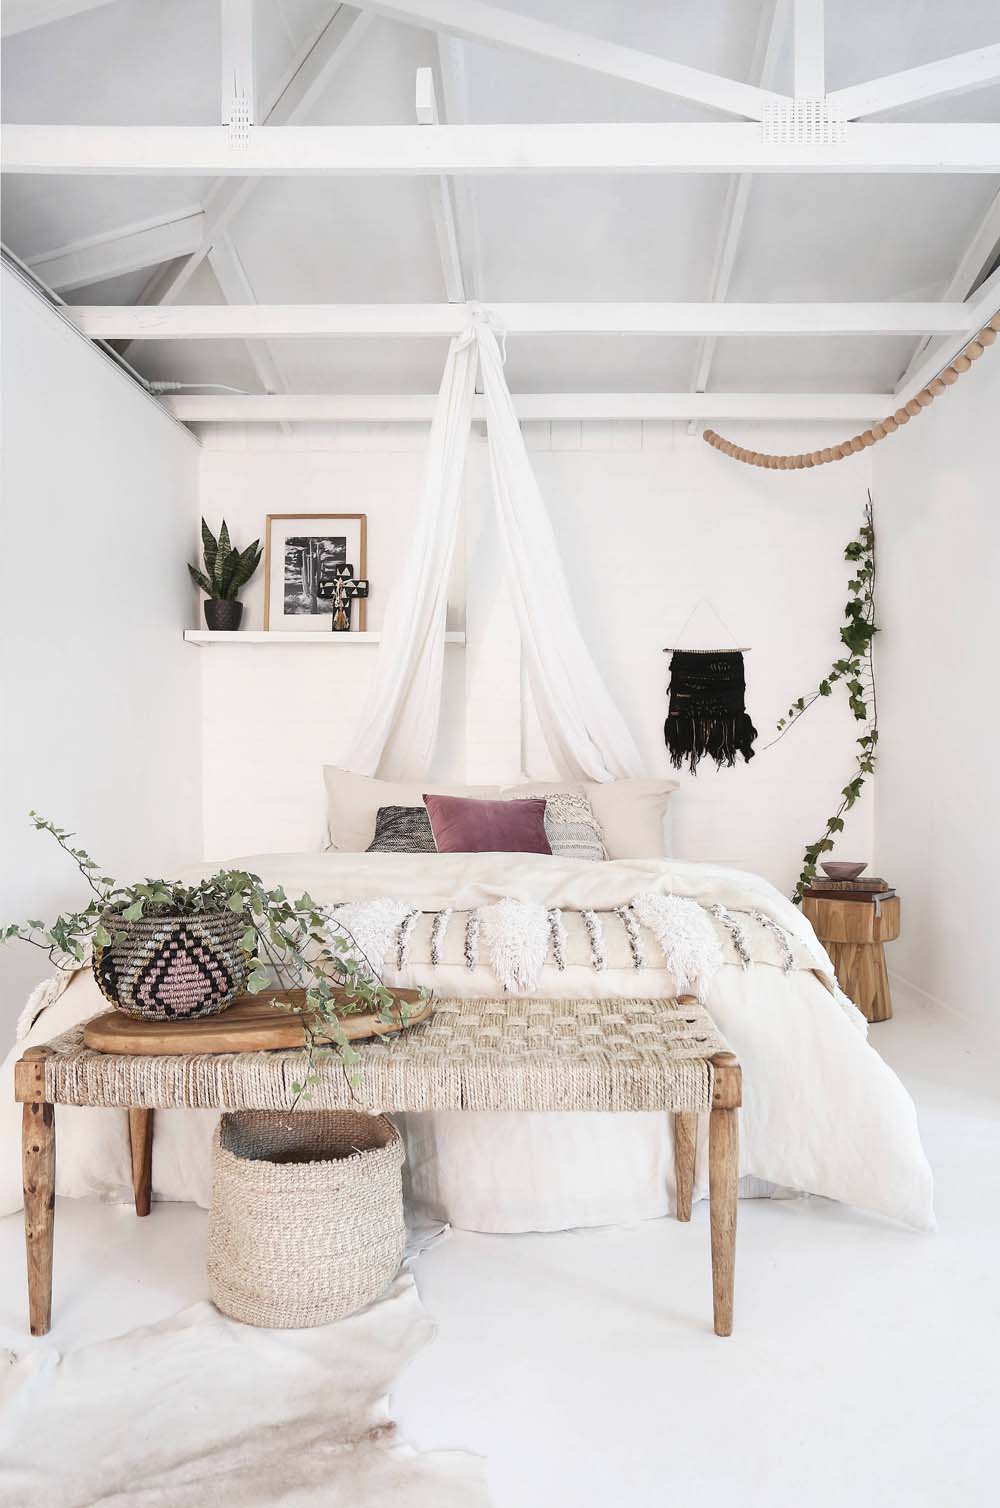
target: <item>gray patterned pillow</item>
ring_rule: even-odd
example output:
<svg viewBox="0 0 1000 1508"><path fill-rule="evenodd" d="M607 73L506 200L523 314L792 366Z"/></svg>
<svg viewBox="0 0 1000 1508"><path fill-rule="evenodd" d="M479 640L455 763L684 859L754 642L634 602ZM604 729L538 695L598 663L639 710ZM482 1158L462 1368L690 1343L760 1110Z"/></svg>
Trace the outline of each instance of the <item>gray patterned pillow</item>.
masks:
<svg viewBox="0 0 1000 1508"><path fill-rule="evenodd" d="M410 807L388 806L378 808L374 837L366 852L405 853L437 853L429 816L426 807Z"/></svg>
<svg viewBox="0 0 1000 1508"><path fill-rule="evenodd" d="M602 831L587 795L575 792L547 793L544 822L545 832L553 855L591 861L606 861L608 857L604 844ZM517 800L533 799L529 796L511 798Z"/></svg>

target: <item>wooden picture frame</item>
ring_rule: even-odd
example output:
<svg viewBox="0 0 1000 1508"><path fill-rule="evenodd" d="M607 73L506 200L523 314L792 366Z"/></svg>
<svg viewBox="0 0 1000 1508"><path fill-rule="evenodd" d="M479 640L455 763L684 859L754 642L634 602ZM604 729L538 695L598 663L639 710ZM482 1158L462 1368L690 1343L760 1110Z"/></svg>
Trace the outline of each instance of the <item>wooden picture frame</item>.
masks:
<svg viewBox="0 0 1000 1508"><path fill-rule="evenodd" d="M305 539L345 538L346 561L353 566L356 579L367 577L367 515L362 513L334 514L292 512L266 515L264 602L264 629L291 633L331 626L332 613L317 609L313 593L313 611L304 599L307 595L305 580L302 593L296 594L296 605L288 611L289 593L287 542L291 532L286 526L294 522L304 525L300 536ZM366 627L366 601L360 597L357 602L357 620L351 631L363 632ZM280 547L282 573L278 587L274 588L273 579L278 567L277 552ZM348 526L343 530L316 528L317 524L334 525L339 523Z"/></svg>

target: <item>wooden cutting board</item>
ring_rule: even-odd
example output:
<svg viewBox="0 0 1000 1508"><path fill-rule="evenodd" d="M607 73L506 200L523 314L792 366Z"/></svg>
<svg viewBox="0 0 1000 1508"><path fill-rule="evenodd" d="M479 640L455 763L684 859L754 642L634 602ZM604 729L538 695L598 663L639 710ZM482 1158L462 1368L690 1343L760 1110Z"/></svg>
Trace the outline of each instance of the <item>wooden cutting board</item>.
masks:
<svg viewBox="0 0 1000 1508"><path fill-rule="evenodd" d="M240 994L229 1008L216 1015L188 1021L148 1021L134 1019L116 1009L90 1020L84 1028L84 1044L95 1050L110 1053L146 1055L220 1053L299 1048L305 1044L302 1025L295 1015L272 1004L275 999L286 1000L299 1007L304 1003L304 991L265 991L255 995ZM391 1034L404 1028L401 1022L384 1023L376 1014L342 1016L342 1026L348 1039L355 1040ZM417 990L391 990L394 1000L407 1008L405 1027L426 1019L434 1012L431 999L421 1000Z"/></svg>

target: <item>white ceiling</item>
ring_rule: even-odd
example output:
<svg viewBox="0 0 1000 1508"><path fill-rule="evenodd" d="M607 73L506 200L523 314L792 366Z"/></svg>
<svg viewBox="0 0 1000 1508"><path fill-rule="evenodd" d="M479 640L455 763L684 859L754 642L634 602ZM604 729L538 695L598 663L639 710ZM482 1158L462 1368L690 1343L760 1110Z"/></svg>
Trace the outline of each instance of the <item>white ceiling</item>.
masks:
<svg viewBox="0 0 1000 1508"><path fill-rule="evenodd" d="M509 176L469 180L481 244L482 296L487 300L699 300L707 298L728 183L724 176ZM1000 182L987 176L761 176L755 180L729 296L733 300L911 300L939 298ZM214 0L119 0L6 39L3 60L4 119L29 123L217 124L220 28ZM258 302L432 302L445 298L426 181L414 179L263 179L230 228ZM639 86L512 51L463 42L470 122L718 120L711 112ZM832 89L1000 40L1000 0L838 0L827 7L826 72ZM759 0L522 0L512 9L735 78L747 79L760 19ZM210 183L178 179L13 177L3 183L4 241L25 261L78 240L203 203ZM885 391L899 377L915 347L909 338L725 338L718 343L710 386L737 391ZM520 336L508 342L508 373L513 390L687 390L698 342L670 337ZM445 347L440 340L275 340L269 345L291 392L427 392L436 389ZM429 32L378 18L310 116L310 124L414 123L414 71L438 60ZM205 341L135 344L129 358L148 376L262 389L243 344ZM257 0L258 90L269 100L297 52L331 14L330 0ZM1000 120L1000 89L993 87L898 112L893 119ZM152 268L65 295L73 303L136 303ZM185 303L224 301L205 263L182 295ZM779 61L775 88L791 88L790 38Z"/></svg>

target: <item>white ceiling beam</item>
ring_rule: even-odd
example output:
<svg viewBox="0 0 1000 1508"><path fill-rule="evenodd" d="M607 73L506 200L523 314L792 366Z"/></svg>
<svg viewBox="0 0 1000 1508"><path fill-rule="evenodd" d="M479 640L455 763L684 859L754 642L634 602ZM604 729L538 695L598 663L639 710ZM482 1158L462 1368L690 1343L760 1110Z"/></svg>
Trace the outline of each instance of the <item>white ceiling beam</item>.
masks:
<svg viewBox="0 0 1000 1508"><path fill-rule="evenodd" d="M358 175L421 176L464 173L774 172L789 173L1000 173L1000 125L993 123L887 123L846 125L843 141L815 144L768 140L756 124L618 123L253 128L247 148L231 148L225 127L141 127L8 124L3 134L2 169L11 173L226 177ZM210 220L217 211L214 205L206 207Z"/></svg>
<svg viewBox="0 0 1000 1508"><path fill-rule="evenodd" d="M942 99L1000 82L1000 42L939 60L935 62L835 91L828 96L828 108L848 120L861 118L902 106L932 99Z"/></svg>
<svg viewBox="0 0 1000 1508"><path fill-rule="evenodd" d="M998 266L976 291L975 296L968 301L970 320L970 333L974 334L992 320L1000 309L1000 266Z"/></svg>
<svg viewBox="0 0 1000 1508"><path fill-rule="evenodd" d="M99 235L81 239L32 258L26 263L51 289L64 292L144 269L187 254L199 245L203 235L204 213L200 207L193 206L187 210L121 227Z"/></svg>
<svg viewBox="0 0 1000 1508"><path fill-rule="evenodd" d="M821 100L825 94L825 61L824 0L794 0L793 17L793 62L795 98Z"/></svg>
<svg viewBox="0 0 1000 1508"><path fill-rule="evenodd" d="M953 275L942 296L947 300L965 300L975 291L983 273L990 270L1000 250L1000 190L989 205L964 251Z"/></svg>
<svg viewBox="0 0 1000 1508"><path fill-rule="evenodd" d="M5 37L18 34L84 12L100 8L112 0L4 0L0 22L0 33Z"/></svg>
<svg viewBox="0 0 1000 1508"><path fill-rule="evenodd" d="M228 234L222 233L217 239L208 255L208 260L224 297L229 305L256 304L256 296L241 260ZM246 343L248 357L266 394L282 394L287 392L287 385L267 341L251 341ZM282 426L285 433L290 433L290 427L286 421Z"/></svg>
<svg viewBox="0 0 1000 1508"><path fill-rule="evenodd" d="M268 129L287 128L306 117L339 70L346 64L371 23L371 18L346 5L341 5L315 39L302 52L265 117ZM142 302L151 304L170 303L177 299L207 254L216 236L226 229L256 190L258 178L245 176L250 168L245 149L236 149L234 157L243 160L243 174L215 183L206 197L204 234L200 244L179 268L166 269L143 291ZM210 168L205 171L213 177L220 176ZM256 139L260 132L255 128L251 138Z"/></svg>
<svg viewBox="0 0 1000 1508"><path fill-rule="evenodd" d="M520 420L644 420L652 422L689 419L698 415L709 420L872 420L890 412L895 400L889 393L862 394L714 393L707 395L684 393L546 393L513 395L514 408ZM378 423L430 423L437 403L437 395L347 395L333 394L276 396L198 395L174 395L161 400L173 417L186 422L276 423L281 420L311 422ZM486 418L483 398L476 396L473 418Z"/></svg>
<svg viewBox="0 0 1000 1508"><path fill-rule="evenodd" d="M224 125L241 116L251 125L256 121L256 72L254 10L255 0L220 0L221 43L221 120Z"/></svg>
<svg viewBox="0 0 1000 1508"><path fill-rule="evenodd" d="M475 179L467 174L449 180L455 210L456 230L464 285L468 295L475 299L484 298L483 258ZM465 62L465 45L460 39L439 32L436 37L437 59L443 100L444 122L454 124L466 122L469 114L468 83Z"/></svg>
<svg viewBox="0 0 1000 1508"><path fill-rule="evenodd" d="M727 298L742 237L752 183L752 175L740 174L729 185L711 275L709 297L714 302L722 302ZM750 79L768 88L776 75L779 54L787 23L790 0L764 0L750 70ZM691 386L693 391L706 391L717 346L715 335L701 338L695 357Z"/></svg>
<svg viewBox="0 0 1000 1508"><path fill-rule="evenodd" d="M942 294L943 299L950 302L965 300L976 288L984 269L990 268L1000 252L1000 190L991 202L961 256L954 273ZM943 366L947 362L946 347L941 341L933 341L925 337L919 340L911 358L897 383L897 391L907 390L919 367L924 366L925 356L932 345Z"/></svg>
<svg viewBox="0 0 1000 1508"><path fill-rule="evenodd" d="M1000 309L1000 268L997 268L981 286L966 306L966 323L960 335L952 335L948 340L937 343L929 349L894 394L894 405L898 408L912 399L951 362Z"/></svg>
<svg viewBox="0 0 1000 1508"><path fill-rule="evenodd" d="M446 295L450 303L465 303L466 297L450 178L441 176L429 183L431 209ZM439 120L433 73L430 67L423 67L416 70L415 106L417 122L421 125L437 125Z"/></svg>
<svg viewBox="0 0 1000 1508"><path fill-rule="evenodd" d="M960 303L491 303L487 306L500 326L511 334L617 334L690 336L711 333L730 336L948 333L963 330L968 322L968 307ZM449 338L464 329L468 316L465 306L448 304L307 304L253 305L234 307L221 305L123 306L74 306L66 312L88 338L149 340L307 338L374 336Z"/></svg>
<svg viewBox="0 0 1000 1508"><path fill-rule="evenodd" d="M357 0L364 8L398 21L451 34L464 39L501 46L595 71L730 114L760 120L767 105L786 102L786 97L580 32L555 25L477 0Z"/></svg>

